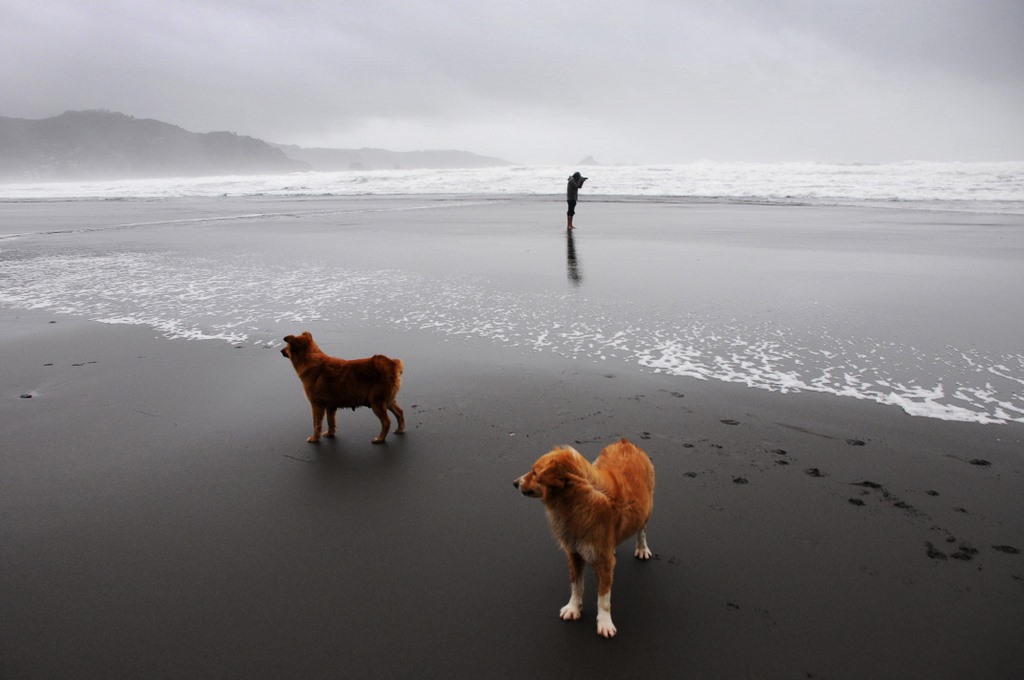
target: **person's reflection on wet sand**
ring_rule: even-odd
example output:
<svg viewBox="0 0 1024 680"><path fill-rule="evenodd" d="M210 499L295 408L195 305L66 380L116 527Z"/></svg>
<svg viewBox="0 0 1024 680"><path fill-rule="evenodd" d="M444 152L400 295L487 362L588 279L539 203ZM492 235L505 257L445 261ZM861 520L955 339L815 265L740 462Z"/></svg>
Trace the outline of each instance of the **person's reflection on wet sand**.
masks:
<svg viewBox="0 0 1024 680"><path fill-rule="evenodd" d="M575 285L580 285L582 278L576 254L573 232L572 230L567 230L567 274L570 281Z"/></svg>

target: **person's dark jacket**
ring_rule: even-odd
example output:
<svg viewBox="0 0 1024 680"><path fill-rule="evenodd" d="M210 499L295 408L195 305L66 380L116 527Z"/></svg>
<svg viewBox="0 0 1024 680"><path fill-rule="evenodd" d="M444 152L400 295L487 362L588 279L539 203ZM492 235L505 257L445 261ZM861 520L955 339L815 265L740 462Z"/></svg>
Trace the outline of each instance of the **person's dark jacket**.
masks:
<svg viewBox="0 0 1024 680"><path fill-rule="evenodd" d="M574 201L578 200L578 191L582 186L586 178L582 177L578 172L568 178L567 189L567 201Z"/></svg>

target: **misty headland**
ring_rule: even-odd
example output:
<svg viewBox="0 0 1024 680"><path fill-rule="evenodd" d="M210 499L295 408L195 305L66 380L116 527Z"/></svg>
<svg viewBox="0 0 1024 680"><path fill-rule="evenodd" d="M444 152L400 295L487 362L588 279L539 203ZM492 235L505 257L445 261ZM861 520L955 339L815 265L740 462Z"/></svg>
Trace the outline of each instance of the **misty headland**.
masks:
<svg viewBox="0 0 1024 680"><path fill-rule="evenodd" d="M270 174L309 171L495 167L512 165L504 160L456 150L391 151L371 148L351 149L309 148L293 145L278 145L256 138L225 131L198 133L158 120L136 118L126 114L103 110L66 111L55 117L35 120L0 116L0 182L82 180Z"/></svg>

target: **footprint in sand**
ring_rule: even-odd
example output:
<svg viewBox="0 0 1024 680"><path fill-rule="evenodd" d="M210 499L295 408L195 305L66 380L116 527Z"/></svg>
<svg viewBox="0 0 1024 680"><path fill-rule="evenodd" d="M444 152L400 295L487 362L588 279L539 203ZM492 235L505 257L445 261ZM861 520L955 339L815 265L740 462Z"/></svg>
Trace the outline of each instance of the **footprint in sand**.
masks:
<svg viewBox="0 0 1024 680"><path fill-rule="evenodd" d="M858 486L877 490L882 489L882 485L874 482L865 480L861 482L851 484L854 486Z"/></svg>
<svg viewBox="0 0 1024 680"><path fill-rule="evenodd" d="M973 559L975 555L977 555L979 551L971 546L966 544L960 544L958 550L950 555L951 558L963 561L969 561Z"/></svg>

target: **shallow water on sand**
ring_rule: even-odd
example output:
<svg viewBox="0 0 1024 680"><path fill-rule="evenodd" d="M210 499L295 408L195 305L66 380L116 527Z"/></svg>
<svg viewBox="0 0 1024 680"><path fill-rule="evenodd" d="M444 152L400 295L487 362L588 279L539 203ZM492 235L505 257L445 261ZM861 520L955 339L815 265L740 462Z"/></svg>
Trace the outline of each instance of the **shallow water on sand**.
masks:
<svg viewBox="0 0 1024 680"><path fill-rule="evenodd" d="M168 337L276 345L287 331L365 327L427 330L461 342L473 340L697 378L730 381L770 390L812 390L897 405L913 415L981 422L1024 421L1024 323L1015 312L1024 287L1024 217L803 206L684 205L658 202L589 201L579 206L576 231L565 233L558 200L538 198L461 197L288 199L184 199L167 201L83 202L0 204L8 237L0 241L0 306L39 309L112 323L148 324Z"/></svg>

